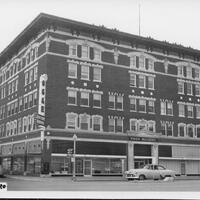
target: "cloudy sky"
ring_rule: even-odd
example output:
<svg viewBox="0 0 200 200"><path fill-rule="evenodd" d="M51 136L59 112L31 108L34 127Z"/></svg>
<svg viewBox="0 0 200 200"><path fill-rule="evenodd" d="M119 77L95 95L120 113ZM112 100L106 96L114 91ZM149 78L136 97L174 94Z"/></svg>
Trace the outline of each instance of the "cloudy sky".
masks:
<svg viewBox="0 0 200 200"><path fill-rule="evenodd" d="M131 33L137 35L139 34L139 5L140 3L141 21L141 35L145 37L149 36L155 39L163 41L165 40L174 43L181 44L185 46L190 46L197 49L200 49L200 26L199 22L200 16L200 0L0 0L0 22L1 26L0 37L0 52L40 13L41 12L56 15L62 17L84 22L97 25L103 25L109 28L116 28L121 31Z"/></svg>

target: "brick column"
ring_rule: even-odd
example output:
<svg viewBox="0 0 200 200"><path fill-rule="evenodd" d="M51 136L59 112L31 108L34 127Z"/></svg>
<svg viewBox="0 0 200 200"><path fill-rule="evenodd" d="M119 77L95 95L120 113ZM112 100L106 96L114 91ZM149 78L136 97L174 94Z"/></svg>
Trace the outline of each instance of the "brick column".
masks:
<svg viewBox="0 0 200 200"><path fill-rule="evenodd" d="M157 144L153 144L151 147L152 153L152 158L153 156L152 160L152 164L158 164L158 145Z"/></svg>
<svg viewBox="0 0 200 200"><path fill-rule="evenodd" d="M51 141L49 137L47 135L46 137L42 138L44 137L41 137L42 146L41 159L41 175L49 175L50 171L51 155L52 150L51 147ZM40 133L43 134L45 133Z"/></svg>
<svg viewBox="0 0 200 200"><path fill-rule="evenodd" d="M128 142L128 170L135 168L134 167L134 146L133 142Z"/></svg>

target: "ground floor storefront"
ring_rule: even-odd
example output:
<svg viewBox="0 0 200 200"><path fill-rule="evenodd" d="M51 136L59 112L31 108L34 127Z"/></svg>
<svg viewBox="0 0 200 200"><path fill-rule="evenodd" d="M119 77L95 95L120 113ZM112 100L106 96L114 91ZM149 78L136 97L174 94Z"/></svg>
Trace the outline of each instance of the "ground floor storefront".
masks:
<svg viewBox="0 0 200 200"><path fill-rule="evenodd" d="M200 146L198 142L192 143L192 141L187 142L183 141L165 140L159 140L159 138L146 136L145 137L135 136L127 136L122 134L116 136L109 134L76 133L77 134L71 133L51 131L47 131L46 133L41 134L39 138L32 138L28 140L22 140L0 144L0 163L2 166L5 174L28 175L39 175L43 174L50 175L67 175L71 176L73 173L74 160L75 162L75 173L79 176L123 176L126 170L136 168L141 168L147 164L160 164L167 168L176 171L176 175L200 175ZM76 139L74 139L74 135L76 135Z"/></svg>

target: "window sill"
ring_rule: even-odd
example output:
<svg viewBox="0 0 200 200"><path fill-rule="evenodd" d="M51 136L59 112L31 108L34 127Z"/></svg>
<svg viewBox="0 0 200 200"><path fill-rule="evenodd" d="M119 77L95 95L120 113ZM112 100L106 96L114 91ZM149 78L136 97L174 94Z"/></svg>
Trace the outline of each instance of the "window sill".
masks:
<svg viewBox="0 0 200 200"><path fill-rule="evenodd" d="M77 79L77 77L68 76L68 78L73 79Z"/></svg>
<svg viewBox="0 0 200 200"><path fill-rule="evenodd" d="M98 109L102 109L102 107L99 107L93 106L93 108Z"/></svg>
<svg viewBox="0 0 200 200"><path fill-rule="evenodd" d="M69 106L77 106L77 104L66 104Z"/></svg>
<svg viewBox="0 0 200 200"><path fill-rule="evenodd" d="M135 110L130 110L130 112L138 112Z"/></svg>
<svg viewBox="0 0 200 200"><path fill-rule="evenodd" d="M195 117L188 116L187 118L193 119Z"/></svg>
<svg viewBox="0 0 200 200"><path fill-rule="evenodd" d="M115 109L118 111L125 111L122 109Z"/></svg>
<svg viewBox="0 0 200 200"><path fill-rule="evenodd" d="M110 110L115 110L115 108L107 108Z"/></svg>
<svg viewBox="0 0 200 200"><path fill-rule="evenodd" d="M82 78L80 78L80 80L85 81L90 81L90 79Z"/></svg>
<svg viewBox="0 0 200 200"><path fill-rule="evenodd" d="M155 112L148 112L148 114L155 114Z"/></svg>
<svg viewBox="0 0 200 200"><path fill-rule="evenodd" d="M177 117L186 117L184 115L180 115Z"/></svg>
<svg viewBox="0 0 200 200"><path fill-rule="evenodd" d="M98 83L102 83L102 81L100 80L93 80L93 82Z"/></svg>
<svg viewBox="0 0 200 200"><path fill-rule="evenodd" d="M80 107L84 107L89 108L89 105L80 105Z"/></svg>
<svg viewBox="0 0 200 200"><path fill-rule="evenodd" d="M145 111L137 111L140 113L148 113Z"/></svg>

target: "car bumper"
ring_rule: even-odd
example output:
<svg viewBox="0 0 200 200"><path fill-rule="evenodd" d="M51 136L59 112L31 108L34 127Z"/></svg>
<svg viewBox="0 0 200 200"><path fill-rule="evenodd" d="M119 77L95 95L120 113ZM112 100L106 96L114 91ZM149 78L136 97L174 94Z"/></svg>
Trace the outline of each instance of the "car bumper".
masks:
<svg viewBox="0 0 200 200"><path fill-rule="evenodd" d="M127 174L126 173L125 178L130 179L138 179L140 178L136 175L132 174Z"/></svg>

